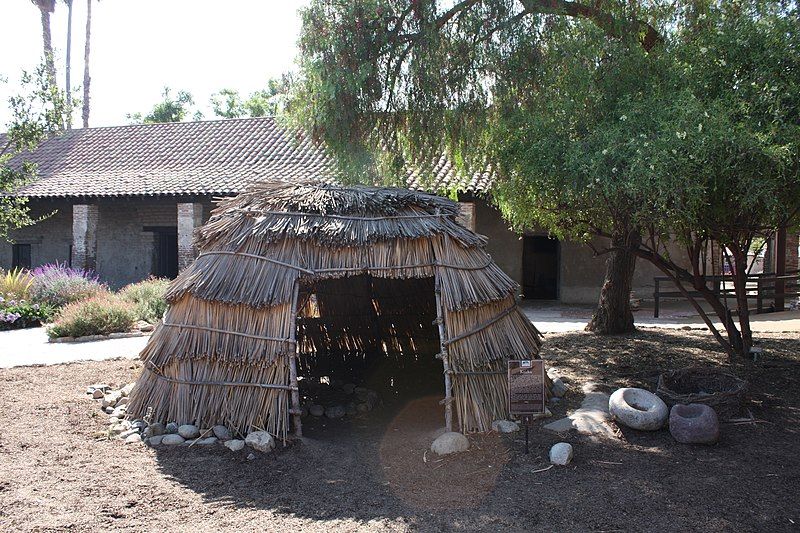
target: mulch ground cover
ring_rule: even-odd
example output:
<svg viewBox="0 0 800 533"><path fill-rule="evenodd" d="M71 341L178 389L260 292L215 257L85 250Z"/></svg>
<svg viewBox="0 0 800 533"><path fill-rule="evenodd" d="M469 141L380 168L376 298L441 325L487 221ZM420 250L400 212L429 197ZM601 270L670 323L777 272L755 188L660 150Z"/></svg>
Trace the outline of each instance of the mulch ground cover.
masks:
<svg viewBox="0 0 800 533"><path fill-rule="evenodd" d="M135 379L140 363L122 360L0 370L0 530L134 530L138 531L222 529L284 531L308 530L667 531L798 531L800 515L800 339L790 334L760 334L765 355L750 377L749 409L756 422L723 425L720 443L709 447L678 445L665 430L647 433L621 428L619 440L597 442L575 435L559 436L540 429L541 421L531 431L530 454L523 455L523 434L472 436L469 452L441 459L428 451L432 433L443 423L439 398L427 396L384 407L363 418L336 421L308 420L305 441L247 461L248 450L234 453L221 446L159 449L94 438L106 425L106 417L84 391L87 385L97 381L119 384ZM553 412L558 418L581 403L580 385L591 380L609 387L640 386L654 390L658 372L693 364L724 365L725 357L707 332L644 330L628 336L599 337L586 333L547 335L543 356L570 378L570 392ZM576 456L569 466L546 469L548 447L562 439L574 444Z"/></svg>

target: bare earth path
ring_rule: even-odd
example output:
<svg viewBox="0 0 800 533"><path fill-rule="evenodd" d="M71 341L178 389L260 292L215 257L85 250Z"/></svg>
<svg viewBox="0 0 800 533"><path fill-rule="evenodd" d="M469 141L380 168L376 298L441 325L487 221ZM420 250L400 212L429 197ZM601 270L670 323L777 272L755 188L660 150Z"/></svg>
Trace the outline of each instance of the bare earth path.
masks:
<svg viewBox="0 0 800 533"><path fill-rule="evenodd" d="M568 467L536 472L547 466L547 449L561 438L537 427L532 431L531 454L521 456L522 434L511 438L490 435L473 438L470 452L443 461L424 453L442 417L435 398L421 398L399 408L387 407L370 419L308 424L309 441L247 462L247 451L235 454L221 447L159 450L92 438L105 424L97 404L83 394L87 384L98 381L123 383L134 379L140 363L128 360L99 361L42 367L0 369L0 531L33 530L47 531L76 530L186 531L207 529L353 531L362 530L613 531L796 531L800 520L800 454L800 338L764 334L765 360L753 377L751 412L762 423L724 426L721 443L712 447L692 447L676 444L666 431L643 433L625 430L621 442L595 442L573 435L564 438L576 447L576 459ZM610 386L637 384L651 387L658 370L682 366L693 360L717 365L722 358L707 332L647 331L624 337L600 338L584 333L548 335L544 356L573 378L572 391L553 413L558 417L581 404L580 384L590 380Z"/></svg>

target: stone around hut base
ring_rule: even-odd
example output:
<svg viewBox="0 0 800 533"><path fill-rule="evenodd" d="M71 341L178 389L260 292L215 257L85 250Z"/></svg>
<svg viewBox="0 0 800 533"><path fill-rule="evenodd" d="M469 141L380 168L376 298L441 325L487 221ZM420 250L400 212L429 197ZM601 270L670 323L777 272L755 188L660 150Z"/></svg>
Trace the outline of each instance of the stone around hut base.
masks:
<svg viewBox="0 0 800 533"><path fill-rule="evenodd" d="M222 425L215 425L212 429L213 435L220 440L225 441L230 440L232 437L230 432L226 426Z"/></svg>
<svg viewBox="0 0 800 533"><path fill-rule="evenodd" d="M147 444L151 446L158 446L162 444L162 441L164 437L163 435L157 435L151 437L147 439Z"/></svg>
<svg viewBox="0 0 800 533"><path fill-rule="evenodd" d="M564 466L570 463L573 457L573 448L569 443L561 442L552 446L549 453L549 459L552 464Z"/></svg>
<svg viewBox="0 0 800 533"><path fill-rule="evenodd" d="M245 446L245 441L238 439L232 439L224 442L224 446L234 452L242 450Z"/></svg>
<svg viewBox="0 0 800 533"><path fill-rule="evenodd" d="M346 413L345 407L338 405L328 407L325 411L325 416L332 419L342 418Z"/></svg>
<svg viewBox="0 0 800 533"><path fill-rule="evenodd" d="M101 389L95 389L92 393L92 398L95 399L102 399L105 395L104 391Z"/></svg>
<svg viewBox="0 0 800 533"><path fill-rule="evenodd" d="M213 445L215 444L220 440L216 437L211 436L213 437L208 437L195 440L193 444L202 446L205 445Z"/></svg>
<svg viewBox="0 0 800 533"><path fill-rule="evenodd" d="M685 405L675 404L671 410L669 420L669 430L676 441L686 444L715 444L719 437L719 423L717 415L713 408L704 404L691 404Z"/></svg>
<svg viewBox="0 0 800 533"><path fill-rule="evenodd" d="M566 385L563 381L562 378L558 377L552 381L552 386L551 390L553 395L559 398L563 397L566 393L568 389Z"/></svg>
<svg viewBox="0 0 800 533"><path fill-rule="evenodd" d="M309 407L309 413L314 416L319 417L323 416L325 414L325 410L323 406L316 404L314 404Z"/></svg>
<svg viewBox="0 0 800 533"><path fill-rule="evenodd" d="M465 451L469 449L469 441L462 433L452 432L446 432L436 438L431 445L431 450L438 455L444 455L461 452Z"/></svg>
<svg viewBox="0 0 800 533"><path fill-rule="evenodd" d="M491 427L493 431L500 433L512 433L520 430L519 425L515 422L508 420L496 420L492 422Z"/></svg>
<svg viewBox="0 0 800 533"><path fill-rule="evenodd" d="M189 424L185 424L178 427L177 431L179 435L185 439L194 439L200 436L200 432L198 428L194 425Z"/></svg>
<svg viewBox="0 0 800 533"><path fill-rule="evenodd" d="M178 424L174 422L169 422L171 423L166 424L165 429L166 430L164 430L166 434L174 434L178 433L178 428L179 428Z"/></svg>
<svg viewBox="0 0 800 533"><path fill-rule="evenodd" d="M663 400L651 392L638 388L621 388L614 392L609 399L609 411L615 420L626 426L639 430L652 431L657 430L664 426L669 415L669 411Z"/></svg>
<svg viewBox="0 0 800 533"><path fill-rule="evenodd" d="M162 437L161 443L165 445L180 445L184 443L185 439L181 436L177 434L167 434Z"/></svg>
<svg viewBox="0 0 800 533"><path fill-rule="evenodd" d="M141 443L142 439L138 432L128 435L125 439L125 444Z"/></svg>
<svg viewBox="0 0 800 533"><path fill-rule="evenodd" d="M245 443L256 450L265 453L270 451L274 448L275 444L273 437L267 431L257 431L249 433L246 437Z"/></svg>
<svg viewBox="0 0 800 533"><path fill-rule="evenodd" d="M163 435L165 432L165 428L163 424L156 422L149 425L144 431L151 437Z"/></svg>

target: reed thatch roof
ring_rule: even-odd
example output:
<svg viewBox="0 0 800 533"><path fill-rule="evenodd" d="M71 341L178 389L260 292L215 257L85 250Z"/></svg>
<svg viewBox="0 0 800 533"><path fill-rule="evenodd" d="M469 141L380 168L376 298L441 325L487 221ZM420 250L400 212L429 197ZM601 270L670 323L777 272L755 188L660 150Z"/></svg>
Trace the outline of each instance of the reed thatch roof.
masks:
<svg viewBox="0 0 800 533"><path fill-rule="evenodd" d="M207 425L221 423L245 431L256 426L281 436L286 434L290 416L298 409L296 358L313 365L313 358L329 353L373 349L399 354L418 349L424 336L436 338L444 369L448 417L453 411L462 430L488 430L493 419L507 417L506 360L537 357L540 335L515 304L516 284L485 254L485 238L456 223L458 204L442 197L400 189L336 186L331 184L271 182L257 184L238 196L222 201L196 236L199 255L196 261L179 275L168 291L169 310L140 357L147 363L130 402L128 413L160 420Z"/></svg>

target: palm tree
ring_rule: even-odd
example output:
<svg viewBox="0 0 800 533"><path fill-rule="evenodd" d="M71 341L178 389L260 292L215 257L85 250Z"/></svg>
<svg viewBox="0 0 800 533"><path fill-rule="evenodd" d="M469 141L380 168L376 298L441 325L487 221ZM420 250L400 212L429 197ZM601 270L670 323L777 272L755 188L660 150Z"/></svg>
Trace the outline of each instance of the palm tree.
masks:
<svg viewBox="0 0 800 533"><path fill-rule="evenodd" d="M43 46L45 60L48 76L48 80L52 87L56 87L56 71L55 67L51 36L50 19L50 14L54 12L55 6L55 0L31 0L32 3L37 6L40 11L42 28Z"/></svg>
<svg viewBox="0 0 800 533"><path fill-rule="evenodd" d="M66 93L66 104L69 111L66 120L66 128L71 130L72 120L72 100L71 77L71 44L72 24L73 0L62 0L66 3L68 10L67 36L66 53L66 66L65 64L66 83L65 87Z"/></svg>
<svg viewBox="0 0 800 533"><path fill-rule="evenodd" d="M89 128L90 99L90 82L91 82L89 65L90 53L91 16L91 12L92 0L87 0L87 12L85 38L84 66L83 85L83 105L82 112L83 128Z"/></svg>

